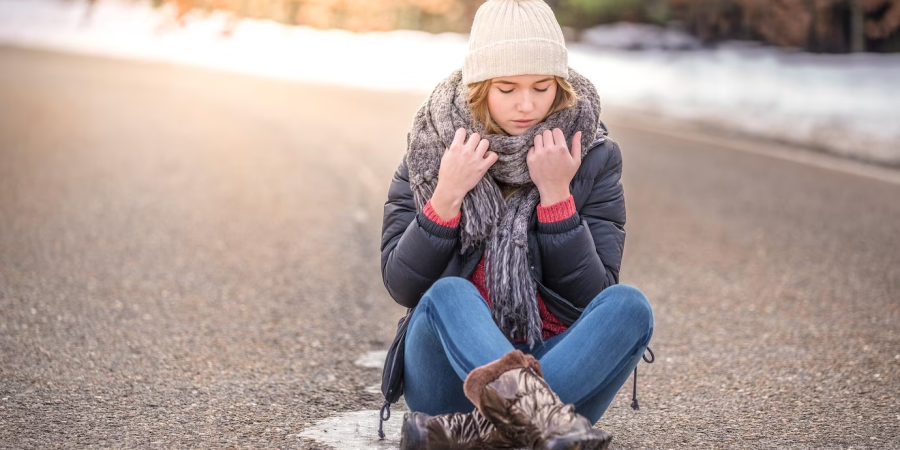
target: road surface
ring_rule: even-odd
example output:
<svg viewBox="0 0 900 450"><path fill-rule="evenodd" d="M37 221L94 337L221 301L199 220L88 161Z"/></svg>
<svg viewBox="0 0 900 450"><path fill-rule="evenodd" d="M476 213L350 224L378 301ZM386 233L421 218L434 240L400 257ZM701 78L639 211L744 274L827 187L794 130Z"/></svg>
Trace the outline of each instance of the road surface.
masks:
<svg viewBox="0 0 900 450"><path fill-rule="evenodd" d="M406 132L423 97L263 79L185 67L0 48L0 448L118 448L227 447L330 448L328 443L300 435L327 419L380 407L381 399L370 387L380 382L380 371L353 363L363 354L388 348L401 308L392 302L380 280L379 247L382 208L390 179L405 150ZM630 410L630 379L599 425L615 435L614 448L651 447L818 448L883 448L900 443L900 185L664 134L611 116L607 123L623 150L628 236L620 281L643 289L655 309L654 364L639 365L641 410Z"/></svg>

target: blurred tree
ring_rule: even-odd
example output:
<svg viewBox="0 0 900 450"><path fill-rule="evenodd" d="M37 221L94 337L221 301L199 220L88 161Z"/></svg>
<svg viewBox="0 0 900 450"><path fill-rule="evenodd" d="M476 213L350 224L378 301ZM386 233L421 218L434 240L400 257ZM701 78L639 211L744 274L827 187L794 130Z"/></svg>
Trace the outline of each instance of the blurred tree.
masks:
<svg viewBox="0 0 900 450"><path fill-rule="evenodd" d="M865 14L862 3L862 0L850 0L850 14L851 18L850 29L851 52L861 52L865 51L865 33L864 29L865 21Z"/></svg>
<svg viewBox="0 0 900 450"><path fill-rule="evenodd" d="M885 39L894 34L900 29L900 0L860 0L866 13L871 13L871 17L865 22L865 36L871 39Z"/></svg>
<svg viewBox="0 0 900 450"><path fill-rule="evenodd" d="M646 0L557 0L554 10L561 23L573 27L582 28L604 23L622 20L635 21L645 21L644 7L651 3Z"/></svg>
<svg viewBox="0 0 900 450"><path fill-rule="evenodd" d="M579 29L617 21L627 21L665 24L674 20L704 41L711 42L733 39L759 40L773 45L820 52L877 51L900 51L900 0L545 0L553 9L562 25ZM217 10L230 12L235 17L265 18L291 24L300 24L321 28L343 28L355 31L379 31L401 28L440 32L445 31L468 32L475 13L484 0L150 0L157 5L165 3L174 5L175 19L182 24L186 14L194 10L208 11Z"/></svg>
<svg viewBox="0 0 900 450"><path fill-rule="evenodd" d="M778 46L810 50L816 52L836 52L859 51L872 48L873 44L900 39L900 0L667 0L672 7L674 17L684 22L689 31L706 41L717 41L731 39L748 39L759 40Z"/></svg>

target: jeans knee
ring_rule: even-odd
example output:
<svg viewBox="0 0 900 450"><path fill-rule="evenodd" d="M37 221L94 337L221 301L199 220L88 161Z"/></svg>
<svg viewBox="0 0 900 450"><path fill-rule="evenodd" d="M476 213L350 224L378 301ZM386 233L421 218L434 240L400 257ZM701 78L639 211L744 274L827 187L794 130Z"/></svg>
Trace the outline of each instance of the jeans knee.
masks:
<svg viewBox="0 0 900 450"><path fill-rule="evenodd" d="M464 288L470 285L475 286L469 281L464 278L456 276L450 276L448 277L440 278L432 284L432 289L455 289Z"/></svg>
<svg viewBox="0 0 900 450"><path fill-rule="evenodd" d="M471 282L461 277L445 277L437 280L426 292L420 301L420 305L423 302L429 302L433 304L444 304L449 303L458 304L460 298L466 297L466 295L460 295L467 290L473 290L480 298L480 294Z"/></svg>
<svg viewBox="0 0 900 450"><path fill-rule="evenodd" d="M650 335L654 326L654 320L652 308L647 298L638 288L628 285L619 284L608 287L603 293L610 297L605 300L614 304L622 319L630 322L636 327L646 327Z"/></svg>

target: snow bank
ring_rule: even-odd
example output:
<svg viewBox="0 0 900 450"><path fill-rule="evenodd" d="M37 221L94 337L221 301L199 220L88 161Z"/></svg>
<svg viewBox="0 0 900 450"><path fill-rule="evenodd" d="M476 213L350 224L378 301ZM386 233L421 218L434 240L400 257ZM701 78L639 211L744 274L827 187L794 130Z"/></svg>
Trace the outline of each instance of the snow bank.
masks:
<svg viewBox="0 0 900 450"><path fill-rule="evenodd" d="M588 74L597 87L606 106L634 108L682 118L700 120L749 134L815 147L857 159L900 167L900 56L869 54L845 55L819 55L783 52L775 49L732 44L709 50L687 52L606 50L599 52L578 44L571 44L570 64Z"/></svg>
<svg viewBox="0 0 900 450"><path fill-rule="evenodd" d="M617 32L595 33L590 43L570 44L570 65L590 78L597 87L607 112L626 108L709 122L747 133L817 147L859 159L900 166L900 55L811 55L736 44L708 50L688 51L651 50L638 52L596 48L604 39L613 40ZM461 65L466 51L467 36L449 33L436 35L413 31L356 34L340 30L317 30L307 27L290 27L268 21L241 19L227 36L223 31L230 28L226 14L190 15L185 27L170 26L167 11L151 9L148 2L99 1L86 22L86 2L43 0L0 0L0 43L134 59L169 61L266 76L392 91L428 92L447 74Z"/></svg>

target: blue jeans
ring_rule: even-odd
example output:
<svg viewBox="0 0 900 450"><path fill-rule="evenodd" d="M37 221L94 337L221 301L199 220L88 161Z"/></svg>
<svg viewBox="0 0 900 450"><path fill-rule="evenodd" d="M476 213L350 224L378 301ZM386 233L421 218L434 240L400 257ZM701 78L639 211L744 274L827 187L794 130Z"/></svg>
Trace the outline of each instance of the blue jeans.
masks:
<svg viewBox="0 0 900 450"><path fill-rule="evenodd" d="M526 343L514 344L501 332L492 319L488 305L471 282L458 276L439 279L422 297L410 320L405 344L404 397L409 408L432 415L473 411L474 405L464 396L463 383L469 372L478 367L496 360L516 348L531 354L540 361L545 380L564 403L574 404L577 412L589 419L593 425L599 420L640 360L653 333L654 320L652 310L645 296L636 288L625 285L610 286L593 299L576 322L565 331L529 349Z"/></svg>

